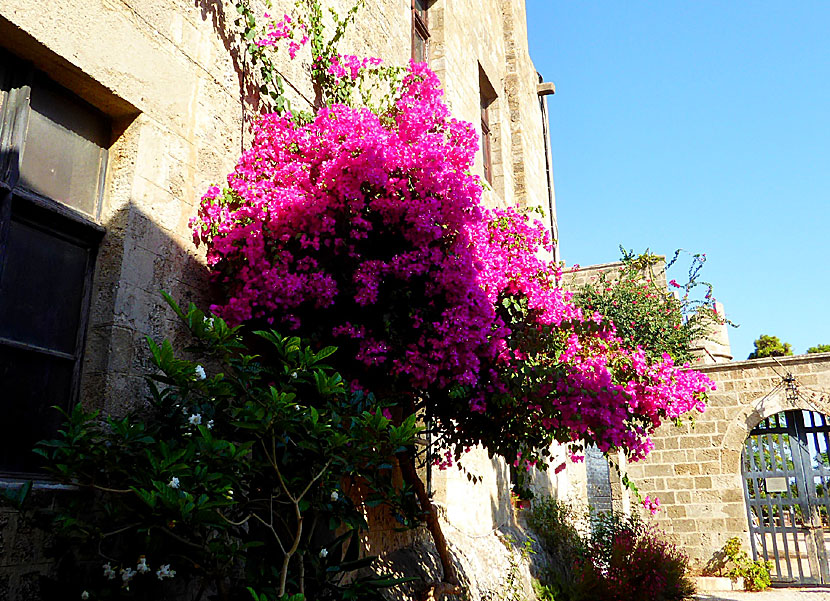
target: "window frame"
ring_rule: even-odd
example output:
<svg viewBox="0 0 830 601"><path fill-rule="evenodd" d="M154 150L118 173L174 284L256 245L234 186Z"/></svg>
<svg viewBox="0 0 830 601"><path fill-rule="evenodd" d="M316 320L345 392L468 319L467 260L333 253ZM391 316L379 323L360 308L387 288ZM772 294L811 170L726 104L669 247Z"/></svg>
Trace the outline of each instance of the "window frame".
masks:
<svg viewBox="0 0 830 601"><path fill-rule="evenodd" d="M424 62L429 62L429 44L430 38L428 12L428 0L411 0L410 4L411 12L411 58L415 60L419 59L416 55L417 41L419 40L423 43L424 53ZM417 6L419 1L423 1L424 9Z"/></svg>
<svg viewBox="0 0 830 601"><path fill-rule="evenodd" d="M484 176L485 179L492 187L494 178L493 169L493 129L491 108L498 99L498 95L495 90L480 63L479 65L479 89L481 120L481 139L482 161Z"/></svg>
<svg viewBox="0 0 830 601"><path fill-rule="evenodd" d="M482 95L481 102L481 133L482 143L483 165L484 176L487 182L492 184L492 164L491 131L489 121L489 107L493 102L486 100Z"/></svg>
<svg viewBox="0 0 830 601"><path fill-rule="evenodd" d="M84 351L89 320L94 275L99 247L107 229L89 217L100 219L107 165L108 149L102 146L93 214L88 215L63 203L22 186L20 179L20 171L28 130L32 91L36 76L43 76L50 85L58 86L63 93L87 106L100 116L104 125L112 132L112 122L108 117L37 70L33 66L0 48L0 58L4 62L0 71L0 94L4 95L0 114L0 283L8 260L6 253L12 221L41 231L54 238L67 241L86 252L86 259L80 291L80 306L73 352L69 353L58 350L0 336L0 346L13 352L30 353L72 362L70 386L66 396L66 410L78 402ZM45 477L41 472L15 471L8 466L0 465L0 478Z"/></svg>

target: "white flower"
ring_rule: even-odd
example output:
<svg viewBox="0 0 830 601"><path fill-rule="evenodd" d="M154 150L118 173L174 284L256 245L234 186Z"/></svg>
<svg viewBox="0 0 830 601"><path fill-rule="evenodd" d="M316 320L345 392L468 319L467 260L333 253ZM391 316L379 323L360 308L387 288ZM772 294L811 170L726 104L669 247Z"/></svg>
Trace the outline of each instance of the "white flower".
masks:
<svg viewBox="0 0 830 601"><path fill-rule="evenodd" d="M327 557L328 553L327 549L324 548L320 550L319 555L322 559L323 558Z"/></svg>
<svg viewBox="0 0 830 601"><path fill-rule="evenodd" d="M214 326L214 318L212 317L205 319L205 323L208 328L213 328Z"/></svg>
<svg viewBox="0 0 830 601"><path fill-rule="evenodd" d="M299 372L295 371L293 373L292 371L291 377L295 379L298 377L298 373Z"/></svg>
<svg viewBox="0 0 830 601"><path fill-rule="evenodd" d="M136 571L139 573L146 573L150 571L150 567L147 565L145 556L143 555L139 557L137 566Z"/></svg>
<svg viewBox="0 0 830 601"><path fill-rule="evenodd" d="M88 600L90 596L88 592L89 591L84 590L81 594L81 599L84 600Z"/></svg>
<svg viewBox="0 0 830 601"><path fill-rule="evenodd" d="M172 578L176 575L176 571L171 569L170 564L166 564L161 566L159 570L156 571L156 574L159 580L162 580L166 578Z"/></svg>
<svg viewBox="0 0 830 601"><path fill-rule="evenodd" d="M226 498L231 499L233 498L234 493L233 489L228 489L225 494Z"/></svg>
<svg viewBox="0 0 830 601"><path fill-rule="evenodd" d="M197 425L197 426L201 424L202 420L201 414L197 413L193 414L191 414L188 421L192 425Z"/></svg>
<svg viewBox="0 0 830 601"><path fill-rule="evenodd" d="M177 489L179 488L180 482L178 478L174 476L174 478L173 476L168 484L169 488Z"/></svg>
<svg viewBox="0 0 830 601"><path fill-rule="evenodd" d="M196 374L199 379L204 380L206 377L206 373L204 369L201 365L197 365L194 370Z"/></svg>
<svg viewBox="0 0 830 601"><path fill-rule="evenodd" d="M300 405L295 405L295 410L299 411L301 409Z"/></svg>
<svg viewBox="0 0 830 601"><path fill-rule="evenodd" d="M115 570L112 567L110 563L107 563L102 566L104 571L103 576L111 580L116 578L116 574Z"/></svg>
<svg viewBox="0 0 830 601"><path fill-rule="evenodd" d="M214 420L209 420L206 425L207 429L212 429L214 424Z"/></svg>
<svg viewBox="0 0 830 601"><path fill-rule="evenodd" d="M125 584L129 583L135 575L137 573L131 568L122 568L120 571L122 580Z"/></svg>
<svg viewBox="0 0 830 601"><path fill-rule="evenodd" d="M339 496L338 492L335 490L336 491L332 491L330 498L332 502L336 502L338 500Z"/></svg>

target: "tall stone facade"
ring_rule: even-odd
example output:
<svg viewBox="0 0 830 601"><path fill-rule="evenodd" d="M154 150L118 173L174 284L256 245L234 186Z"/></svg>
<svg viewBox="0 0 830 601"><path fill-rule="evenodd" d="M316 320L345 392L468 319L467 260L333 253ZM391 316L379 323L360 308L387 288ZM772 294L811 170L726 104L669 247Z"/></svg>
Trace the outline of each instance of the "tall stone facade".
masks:
<svg viewBox="0 0 830 601"><path fill-rule="evenodd" d="M199 197L211 184L223 182L250 136L250 126L259 108L249 66L233 26L237 14L232 0L73 0L46 3L36 0L0 0L0 49L30 73L60 87L61 93L91 109L107 127L106 140L99 145L107 152L97 210L81 214L65 207L62 198L46 198L45 206L69 219L78 219L102 235L89 284L89 309L75 397L92 406L117 414L147 395L143 375L150 370L145 338L178 340L183 334L158 292L164 290L180 301L206 305L211 298L203 256L194 246L186 223L196 213ZM552 85L543 86L528 53L524 0L434 0L428 3L429 63L442 80L453 116L472 122L481 134L482 98L487 97L491 152L486 200L490 205L542 206L549 213L554 233L556 226L544 93L551 93ZM468 466L486 479L476 487L454 473L435 475L436 498L461 531L490 536L511 517L505 465L473 450ZM391 64L406 64L412 53L412 0L367 0L341 44L341 52L380 57ZM0 512L0 599L36 599L38 576L50 569L32 530L15 512ZM311 58L306 46L292 62L286 57L277 65L286 79L286 93L295 107L308 108L315 98L308 71ZM38 494L44 504L65 493L41 483ZM352 5L351 0L323 0L322 4L344 14ZM0 91L7 113L17 84L8 82ZM292 11L292 0L274 0L272 14ZM484 175L483 155L479 153L474 171ZM11 473L1 485L15 486Z"/></svg>

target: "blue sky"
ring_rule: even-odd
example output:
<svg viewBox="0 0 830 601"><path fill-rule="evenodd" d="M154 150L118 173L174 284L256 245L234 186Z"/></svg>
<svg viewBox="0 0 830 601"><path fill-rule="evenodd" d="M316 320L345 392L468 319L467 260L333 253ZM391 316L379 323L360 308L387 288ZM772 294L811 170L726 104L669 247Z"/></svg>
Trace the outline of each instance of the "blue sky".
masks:
<svg viewBox="0 0 830 601"><path fill-rule="evenodd" d="M822 0L788 2L588 0L527 0L530 51L537 70L558 89L549 106L561 250L565 263L586 265L619 259L618 245L670 255L677 247L708 255L703 276L714 284L716 297L739 328L729 330L734 357L743 360L753 350L752 341L764 332L791 343L797 354L818 343L830 344L830 90L830 2Z"/></svg>

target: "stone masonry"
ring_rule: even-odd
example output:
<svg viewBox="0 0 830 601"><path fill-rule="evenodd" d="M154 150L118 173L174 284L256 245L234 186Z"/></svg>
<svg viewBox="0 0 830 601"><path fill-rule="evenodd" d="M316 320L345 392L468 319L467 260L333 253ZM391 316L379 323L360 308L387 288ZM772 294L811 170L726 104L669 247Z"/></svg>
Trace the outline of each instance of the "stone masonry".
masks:
<svg viewBox="0 0 830 601"><path fill-rule="evenodd" d="M250 73L233 31L236 11L232 0L73 0L45 3L39 0L0 0L0 46L26 61L112 119L113 127L99 224L106 229L96 265L80 395L86 404L119 414L146 395L143 374L150 370L145 338L180 340L182 332L158 291L169 291L178 301L207 305L211 298L203 255L194 247L186 222L195 214L200 195L212 184L223 182L250 135L250 126L259 108ZM453 115L480 127L480 77L485 76L497 96L490 108L493 174L486 200L491 205L553 206L553 194L538 86L540 80L528 53L524 0L434 0L429 4L430 64L442 80ZM510 512L505 466L473 450L467 464L485 477L485 483L474 487L453 471L435 477L437 499L465 532L492 534ZM405 64L411 50L410 0L367 0L341 45L341 52L381 57L390 64ZM15 513L0 509L0 599L39 599L37 579L49 569L40 544L32 545L29 526ZM311 58L306 46L294 61L279 59L288 97L296 108L307 108L314 100L313 88L307 74ZM351 0L323 0L323 6L344 13L352 4ZM293 0L274 0L272 14L291 12ZM50 489L40 484L45 504L68 493ZM483 173L480 155L474 171ZM564 477L548 486L568 484Z"/></svg>
<svg viewBox="0 0 830 601"><path fill-rule="evenodd" d="M830 353L711 364L694 367L715 381L718 391L711 393L706 412L696 417L694 424L686 424L679 428L670 423L663 424L654 437L655 448L645 461L627 465L627 472L642 492L660 497L662 507L655 522L673 536L684 551L689 554L695 568L701 570L730 537L739 536L749 550L748 526L741 473L741 455L748 433L765 418L788 409L805 409L830 414ZM794 402L787 399L783 388L774 389L789 371L799 384L799 400Z"/></svg>

